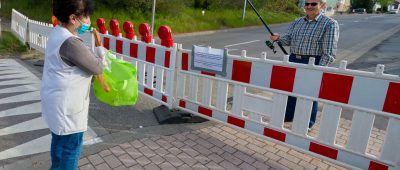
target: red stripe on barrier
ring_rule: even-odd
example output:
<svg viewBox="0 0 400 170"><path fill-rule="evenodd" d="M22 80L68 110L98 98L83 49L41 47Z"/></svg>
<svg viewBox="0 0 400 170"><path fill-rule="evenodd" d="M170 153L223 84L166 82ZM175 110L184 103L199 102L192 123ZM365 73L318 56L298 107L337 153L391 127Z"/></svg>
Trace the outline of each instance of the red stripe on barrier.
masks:
<svg viewBox="0 0 400 170"><path fill-rule="evenodd" d="M166 103L167 103L167 97L164 95L162 95L162 101Z"/></svg>
<svg viewBox="0 0 400 170"><path fill-rule="evenodd" d="M201 106L198 106L198 112L202 114L207 116L212 117L212 110L209 109Z"/></svg>
<svg viewBox="0 0 400 170"><path fill-rule="evenodd" d="M205 72L206 71L201 71L201 74L212 76L213 76L217 75L215 73Z"/></svg>
<svg viewBox="0 0 400 170"><path fill-rule="evenodd" d="M109 38L104 37L103 42L103 44L106 49L110 49L110 47Z"/></svg>
<svg viewBox="0 0 400 170"><path fill-rule="evenodd" d="M231 116L228 116L227 122L229 123L237 126L243 128L245 127L245 121Z"/></svg>
<svg viewBox="0 0 400 170"><path fill-rule="evenodd" d="M169 51L165 51L165 52L164 67L169 68L170 66L170 58L171 52Z"/></svg>
<svg viewBox="0 0 400 170"><path fill-rule="evenodd" d="M374 161L370 161L369 168L367 169L372 170L387 170L389 169L387 165L381 164Z"/></svg>
<svg viewBox="0 0 400 170"><path fill-rule="evenodd" d="M390 82L386 96L385 102L383 107L383 111L392 113L400 115L400 83L398 83Z"/></svg>
<svg viewBox="0 0 400 170"><path fill-rule="evenodd" d="M186 108L186 102L182 100L179 101L179 106L185 108Z"/></svg>
<svg viewBox="0 0 400 170"><path fill-rule="evenodd" d="M188 53L182 53L182 59L181 68L182 70L186 70L187 72L188 68L188 61L189 57Z"/></svg>
<svg viewBox="0 0 400 170"><path fill-rule="evenodd" d="M146 88L144 88L144 93L149 95L152 96L153 96L153 90Z"/></svg>
<svg viewBox="0 0 400 170"><path fill-rule="evenodd" d="M323 73L322 79L320 87L319 98L321 98L329 100L338 102L345 103L347 104L349 99L350 94L353 80L353 77L344 75L341 75L329 73Z"/></svg>
<svg viewBox="0 0 400 170"><path fill-rule="evenodd" d="M284 142L285 142L286 134L275 130L271 129L265 127L264 130L264 135L271 138Z"/></svg>
<svg viewBox="0 0 400 170"><path fill-rule="evenodd" d="M325 156L335 160L337 159L338 151L338 150L325 146L315 143L311 142L309 147L309 151Z"/></svg>
<svg viewBox="0 0 400 170"><path fill-rule="evenodd" d="M116 40L116 52L122 54L123 50L123 42L120 40Z"/></svg>
<svg viewBox="0 0 400 170"><path fill-rule="evenodd" d="M270 86L271 88L285 91L290 92L292 92L293 91L295 75L296 75L296 69L294 68L279 66L273 66L272 70Z"/></svg>
<svg viewBox="0 0 400 170"><path fill-rule="evenodd" d="M138 44L132 43L130 45L130 56L136 58L138 58Z"/></svg>
<svg viewBox="0 0 400 170"><path fill-rule="evenodd" d="M233 80L241 82L248 83L250 82L250 77L251 73L252 63L251 62L243 61L233 60L232 73L232 80Z"/></svg>
<svg viewBox="0 0 400 170"><path fill-rule="evenodd" d="M156 49L152 47L146 47L146 61L151 63L155 63L155 51Z"/></svg>

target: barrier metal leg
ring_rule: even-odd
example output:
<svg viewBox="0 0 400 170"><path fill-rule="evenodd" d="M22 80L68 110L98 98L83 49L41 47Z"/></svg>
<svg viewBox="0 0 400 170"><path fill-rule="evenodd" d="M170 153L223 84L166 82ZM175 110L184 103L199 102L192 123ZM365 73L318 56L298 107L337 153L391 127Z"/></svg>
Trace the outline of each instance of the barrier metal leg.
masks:
<svg viewBox="0 0 400 170"><path fill-rule="evenodd" d="M172 124L191 123L201 123L207 121L209 120L201 117L193 115L193 114L177 109L170 109L166 106L164 104L153 109L153 112L157 120L160 124Z"/></svg>

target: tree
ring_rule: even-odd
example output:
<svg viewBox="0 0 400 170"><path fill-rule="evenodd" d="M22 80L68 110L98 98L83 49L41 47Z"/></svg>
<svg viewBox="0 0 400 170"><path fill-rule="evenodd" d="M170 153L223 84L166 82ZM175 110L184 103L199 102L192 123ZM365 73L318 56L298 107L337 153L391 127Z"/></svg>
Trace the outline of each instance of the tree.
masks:
<svg viewBox="0 0 400 170"><path fill-rule="evenodd" d="M394 3L394 0L373 0L375 1L381 5L382 12L387 12L388 6L389 5Z"/></svg>
<svg viewBox="0 0 400 170"><path fill-rule="evenodd" d="M351 0L351 5L353 9L360 8L365 8L369 14L370 12L371 14L374 4L376 3L372 2L375 0Z"/></svg>

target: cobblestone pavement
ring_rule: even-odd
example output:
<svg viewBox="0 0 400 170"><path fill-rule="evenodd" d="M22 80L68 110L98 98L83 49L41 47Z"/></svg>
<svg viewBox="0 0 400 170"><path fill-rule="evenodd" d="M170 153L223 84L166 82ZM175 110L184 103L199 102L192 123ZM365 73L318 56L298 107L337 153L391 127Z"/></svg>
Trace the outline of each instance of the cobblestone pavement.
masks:
<svg viewBox="0 0 400 170"><path fill-rule="evenodd" d="M268 141L261 138L244 132L238 131L233 128L219 124L210 126L189 132L180 133L169 136L157 136L135 140L112 147L91 155L80 158L79 169L84 170L127 169L149 169L153 170L160 169L243 169L249 170L254 169L327 169L331 170L340 169L347 169L342 167L306 154L297 151L283 145ZM374 128L371 136L374 138L369 141L368 153L375 155L380 152L384 131ZM343 146L347 141L350 128L350 120L341 119L338 135L339 138L336 143ZM308 135L315 136L319 128L318 123ZM290 124L286 124L286 128L290 128Z"/></svg>

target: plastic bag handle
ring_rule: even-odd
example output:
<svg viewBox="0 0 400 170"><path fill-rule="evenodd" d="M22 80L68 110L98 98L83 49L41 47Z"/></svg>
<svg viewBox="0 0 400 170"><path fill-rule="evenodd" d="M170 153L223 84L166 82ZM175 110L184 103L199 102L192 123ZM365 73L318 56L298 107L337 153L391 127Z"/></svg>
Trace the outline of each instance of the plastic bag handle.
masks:
<svg viewBox="0 0 400 170"><path fill-rule="evenodd" d="M114 86L112 87L113 91L119 92L118 91L122 90L122 91L126 89L128 85L128 80L124 80L124 83L121 89L116 89Z"/></svg>
<svg viewBox="0 0 400 170"><path fill-rule="evenodd" d="M104 78L102 74L98 74L100 75L95 75L95 77L100 83L102 87L105 92L109 92L110 90L110 88ZM92 32L94 37L95 42L95 46L97 47L102 45L101 42L99 34L97 30L95 29L94 28Z"/></svg>

